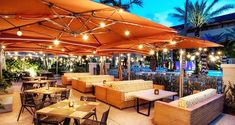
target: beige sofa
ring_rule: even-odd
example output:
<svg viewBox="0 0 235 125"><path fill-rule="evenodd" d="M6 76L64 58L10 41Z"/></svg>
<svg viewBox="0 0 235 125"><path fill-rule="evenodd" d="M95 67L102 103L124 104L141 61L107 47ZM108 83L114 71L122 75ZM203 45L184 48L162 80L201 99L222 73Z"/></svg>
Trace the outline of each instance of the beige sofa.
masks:
<svg viewBox="0 0 235 125"><path fill-rule="evenodd" d="M136 105L136 101L133 95L135 93L142 91L155 91L152 89L156 88L160 89L164 89L164 86L153 85L153 82L151 81L137 80L131 80L129 81L118 81L108 82L104 85L100 86L96 86L95 89L96 93L95 91L96 98L100 100L101 101L105 102L118 108L121 109L134 106Z"/></svg>
<svg viewBox="0 0 235 125"><path fill-rule="evenodd" d="M77 79L73 79L72 82L72 88L77 90L81 92L92 92L92 85L102 85L104 80L108 82L110 81L114 81L114 77L109 75L88 75L90 76L85 76L77 77Z"/></svg>
<svg viewBox="0 0 235 125"><path fill-rule="evenodd" d="M64 85L71 85L72 81L72 79L75 79L80 76L84 76L91 75L90 73L64 73L64 74L61 78L63 86Z"/></svg>
<svg viewBox="0 0 235 125"><path fill-rule="evenodd" d="M213 92L208 94L205 90L196 94L190 95L192 96L185 97L175 101L168 103L160 101L156 101L154 107L154 114L153 121L155 125L206 125L216 118L216 117L222 113L223 109L223 97L221 94L217 94Z"/></svg>

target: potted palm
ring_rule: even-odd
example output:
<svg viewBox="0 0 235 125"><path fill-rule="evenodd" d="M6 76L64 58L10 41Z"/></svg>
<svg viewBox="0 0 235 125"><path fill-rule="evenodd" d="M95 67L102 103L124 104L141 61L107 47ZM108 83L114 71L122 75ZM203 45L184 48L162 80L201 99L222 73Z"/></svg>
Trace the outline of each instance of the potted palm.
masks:
<svg viewBox="0 0 235 125"><path fill-rule="evenodd" d="M12 82L12 74L9 72L4 70L3 72L3 76L0 79L0 113L8 112L12 111L13 97L11 91L9 91L9 89L12 85L11 80Z"/></svg>

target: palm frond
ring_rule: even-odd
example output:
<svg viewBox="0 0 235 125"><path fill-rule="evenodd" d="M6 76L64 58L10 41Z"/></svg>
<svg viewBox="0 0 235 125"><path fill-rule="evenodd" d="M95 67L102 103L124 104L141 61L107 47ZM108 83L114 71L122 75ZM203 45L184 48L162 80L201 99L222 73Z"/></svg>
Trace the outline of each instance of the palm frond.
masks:
<svg viewBox="0 0 235 125"><path fill-rule="evenodd" d="M143 1L141 0L130 0L130 5L133 4L137 5L141 7L143 7Z"/></svg>
<svg viewBox="0 0 235 125"><path fill-rule="evenodd" d="M213 17L219 14L221 14L221 13L230 9L233 9L234 7L234 5L230 4L226 4L228 5L225 5L218 9L212 12L211 12L210 16Z"/></svg>
<svg viewBox="0 0 235 125"><path fill-rule="evenodd" d="M213 6L219 2L219 0L214 0L207 8L205 11L205 13L209 13L209 12L213 7Z"/></svg>
<svg viewBox="0 0 235 125"><path fill-rule="evenodd" d="M169 14L172 16L176 18L178 18L179 21L183 21L185 16L180 14L172 13L174 14Z"/></svg>

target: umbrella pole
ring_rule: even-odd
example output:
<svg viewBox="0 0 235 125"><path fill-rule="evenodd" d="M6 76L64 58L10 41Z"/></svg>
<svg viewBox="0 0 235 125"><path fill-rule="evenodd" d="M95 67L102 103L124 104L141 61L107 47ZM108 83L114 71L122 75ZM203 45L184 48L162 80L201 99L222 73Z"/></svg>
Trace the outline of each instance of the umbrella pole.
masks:
<svg viewBox="0 0 235 125"><path fill-rule="evenodd" d="M56 56L56 75L58 75L58 63L59 59L57 55Z"/></svg>
<svg viewBox="0 0 235 125"><path fill-rule="evenodd" d="M0 49L0 62L1 60L0 65L0 78L2 78L2 74L3 64L3 52L2 43L0 46L1 51Z"/></svg>
<svg viewBox="0 0 235 125"><path fill-rule="evenodd" d="M131 54L129 53L127 54L128 58L127 60L128 64L128 80L130 80L130 75L131 73L130 69L131 63L130 65L130 60L131 56L130 58Z"/></svg>
<svg viewBox="0 0 235 125"><path fill-rule="evenodd" d="M180 68L179 83L179 97L183 97L183 92L184 90L183 91L184 87L184 61L183 57L184 59L183 55L183 51L184 50L180 49Z"/></svg>

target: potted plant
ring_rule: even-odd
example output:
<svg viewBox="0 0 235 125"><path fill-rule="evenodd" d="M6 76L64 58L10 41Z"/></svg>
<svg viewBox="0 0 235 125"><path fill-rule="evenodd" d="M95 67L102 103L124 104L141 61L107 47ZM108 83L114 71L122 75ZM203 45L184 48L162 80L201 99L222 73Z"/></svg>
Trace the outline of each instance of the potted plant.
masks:
<svg viewBox="0 0 235 125"><path fill-rule="evenodd" d="M3 75L0 79L0 113L8 112L12 111L13 95L12 97L11 93L8 88L10 88L12 86L12 82L11 84L12 78L13 78L11 73L5 70L3 70Z"/></svg>

